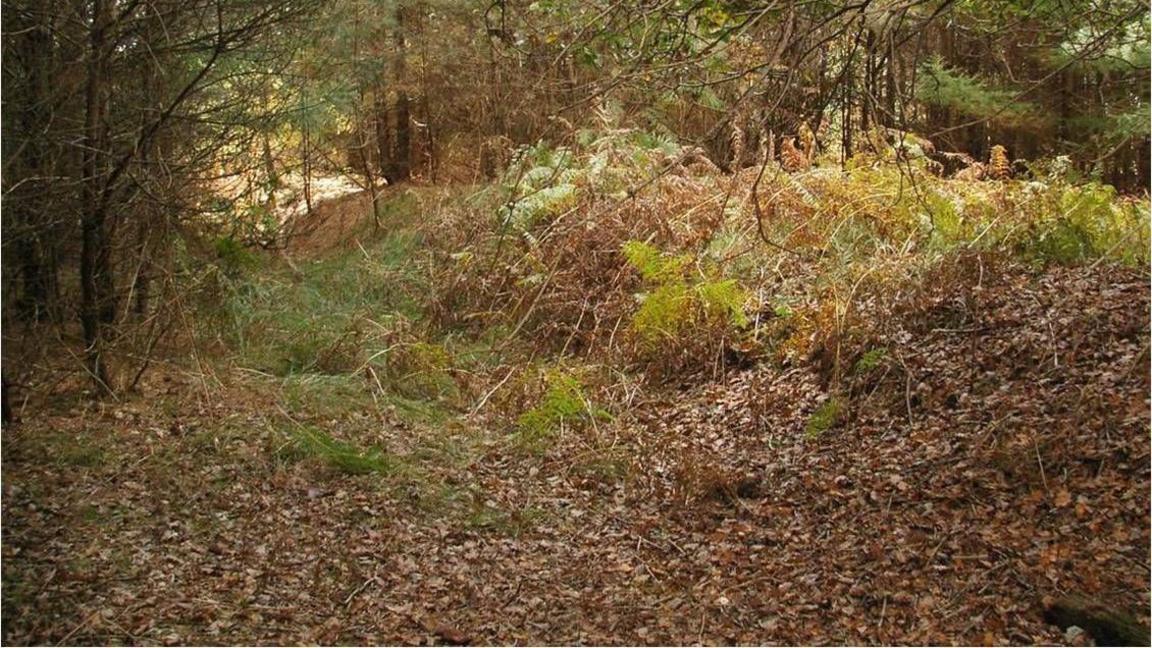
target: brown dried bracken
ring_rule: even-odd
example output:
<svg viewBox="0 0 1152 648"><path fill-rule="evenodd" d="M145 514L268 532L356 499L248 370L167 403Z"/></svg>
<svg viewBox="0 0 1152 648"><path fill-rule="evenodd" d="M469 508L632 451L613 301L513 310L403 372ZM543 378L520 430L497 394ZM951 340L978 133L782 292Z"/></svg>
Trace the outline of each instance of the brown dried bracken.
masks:
<svg viewBox="0 0 1152 648"><path fill-rule="evenodd" d="M732 120L730 137L731 153L731 163L730 167L733 172L737 171L742 168L746 145L746 133L745 128L748 121L746 111L740 111Z"/></svg>
<svg viewBox="0 0 1152 648"><path fill-rule="evenodd" d="M810 166L814 162L816 142L816 137L810 128L807 123L802 123L798 131L798 134L805 161L806 166Z"/></svg>
<svg viewBox="0 0 1152 648"><path fill-rule="evenodd" d="M979 162L973 161L969 166L957 172L954 178L961 181L976 181L985 179L987 172L985 165Z"/></svg>
<svg viewBox="0 0 1152 648"><path fill-rule="evenodd" d="M807 158L804 153L795 146L795 137L786 137L782 143L780 156L781 158L781 163L785 170L792 172L805 170L809 166Z"/></svg>
<svg viewBox="0 0 1152 648"><path fill-rule="evenodd" d="M1006 148L1000 145L995 145L991 147L989 162L987 168L987 174L990 179L1003 180L1010 179L1012 174L1011 163L1007 155Z"/></svg>

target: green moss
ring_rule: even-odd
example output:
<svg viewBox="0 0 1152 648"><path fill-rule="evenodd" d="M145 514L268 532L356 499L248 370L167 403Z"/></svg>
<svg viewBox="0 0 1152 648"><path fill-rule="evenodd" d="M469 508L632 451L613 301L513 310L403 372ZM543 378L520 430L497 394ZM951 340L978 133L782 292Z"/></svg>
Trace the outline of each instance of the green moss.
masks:
<svg viewBox="0 0 1152 648"><path fill-rule="evenodd" d="M78 438L74 439L67 439L61 438L50 451L54 454L55 462L61 465L85 468L96 468L105 465L108 459L104 448L90 441Z"/></svg>

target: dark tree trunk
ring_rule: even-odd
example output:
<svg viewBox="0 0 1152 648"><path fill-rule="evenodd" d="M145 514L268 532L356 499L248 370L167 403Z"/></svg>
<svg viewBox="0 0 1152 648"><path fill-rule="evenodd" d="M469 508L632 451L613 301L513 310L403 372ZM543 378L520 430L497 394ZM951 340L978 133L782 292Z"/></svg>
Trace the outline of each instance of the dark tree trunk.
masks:
<svg viewBox="0 0 1152 648"><path fill-rule="evenodd" d="M425 161L428 181L435 185L437 181L437 171L436 146L435 134L433 130L433 122L426 88L421 98L421 103L423 118L425 122L424 135Z"/></svg>
<svg viewBox="0 0 1152 648"><path fill-rule="evenodd" d="M398 94L396 109L396 140L395 163L395 174L397 182L408 180L411 175L411 134L410 101L406 92L402 90Z"/></svg>
<svg viewBox="0 0 1152 648"><path fill-rule="evenodd" d="M840 163L844 164L853 156L853 106L855 90L855 65L854 56L851 56L845 64L848 68L844 77L844 82L842 86L841 112L842 134L841 141L842 159Z"/></svg>
<svg viewBox="0 0 1152 648"><path fill-rule="evenodd" d="M424 123L424 162L426 166L426 176L432 184L437 184L437 165L436 134L432 109L432 102L428 79L428 55L427 50L428 36L425 22L421 21L419 25L419 37L421 44L420 56L421 60L421 89L420 104L421 112Z"/></svg>
<svg viewBox="0 0 1152 648"><path fill-rule="evenodd" d="M897 61L895 47L892 41L893 36L889 35L888 48L885 65L885 123L889 126L904 127L897 121L897 74L896 69Z"/></svg>
<svg viewBox="0 0 1152 648"><path fill-rule="evenodd" d="M80 274L82 298L81 303L81 321L85 345L85 352L91 376L100 389L107 391L112 389L104 355L105 348L105 329L114 321L115 307L113 301L114 290L112 278L105 208L97 207L93 209L86 209L82 216L82 245Z"/></svg>
<svg viewBox="0 0 1152 648"><path fill-rule="evenodd" d="M112 392L105 356L105 330L113 321L115 313L113 282L108 235L107 187L103 186L105 180L103 159L105 155L104 116L107 98L106 31L110 24L112 7L110 0L93 0L90 30L90 47L85 94L86 106L82 160L81 253L80 273L81 301L80 317L85 345L85 356L91 377L100 391Z"/></svg>
<svg viewBox="0 0 1152 648"><path fill-rule="evenodd" d="M395 112L395 148L394 152L396 181L407 181L411 175L411 117L410 100L406 83L407 75L406 56L405 16L402 9L398 9L397 14L395 38L396 42L395 69L395 77L397 84L397 98Z"/></svg>
<svg viewBox="0 0 1152 648"><path fill-rule="evenodd" d="M142 319L148 315L151 298L151 288L153 268L149 243L150 235L149 221L146 219L140 223L137 234L138 238L137 242L138 270L135 279L133 311L137 317Z"/></svg>
<svg viewBox="0 0 1152 648"><path fill-rule="evenodd" d="M863 96L861 103L861 117L860 128L865 137L865 142L869 142L868 132L872 125L872 118L873 98L875 90L875 35L869 30L865 38L865 62Z"/></svg>
<svg viewBox="0 0 1152 648"><path fill-rule="evenodd" d="M21 287L16 307L21 317L26 321L37 322L48 320L59 321L59 310L57 306L58 289L57 285L58 267L55 242L42 235L41 230L44 226L38 222L37 214L31 210L35 207L26 204L18 208L25 213L21 220L29 228L14 241L14 251L20 271Z"/></svg>
<svg viewBox="0 0 1152 648"><path fill-rule="evenodd" d="M386 93L383 84L377 84L374 93L374 126L377 152L378 156L378 167L382 176L389 182L395 182L393 163L391 132L389 124L389 113Z"/></svg>
<svg viewBox="0 0 1152 648"><path fill-rule="evenodd" d="M1147 646L1152 638L1147 627L1140 618L1125 611L1111 607L1101 602L1077 595L1069 595L1055 602L1046 608L1044 614L1045 620L1064 629L1075 625L1088 632L1098 645L1111 646Z"/></svg>
<svg viewBox="0 0 1152 648"><path fill-rule="evenodd" d="M5 426L11 424L13 421L9 391L9 382L6 376L0 376L0 408L2 416L2 422Z"/></svg>
<svg viewBox="0 0 1152 648"><path fill-rule="evenodd" d="M57 225L46 211L41 197L43 176L52 174L47 164L44 138L50 119L48 88L50 71L45 69L53 58L52 43L47 26L34 23L24 28L22 36L23 54L28 68L27 93L20 119L23 136L28 138L20 155L21 173L25 181L13 195L13 208L19 228L13 242L22 284L17 306L20 315L28 321L37 322L46 319L59 320L58 298Z"/></svg>
<svg viewBox="0 0 1152 648"><path fill-rule="evenodd" d="M312 174L311 147L310 128L304 127L302 135L302 158L303 192L306 208L306 212L310 217L313 213L312 188L311 178Z"/></svg>

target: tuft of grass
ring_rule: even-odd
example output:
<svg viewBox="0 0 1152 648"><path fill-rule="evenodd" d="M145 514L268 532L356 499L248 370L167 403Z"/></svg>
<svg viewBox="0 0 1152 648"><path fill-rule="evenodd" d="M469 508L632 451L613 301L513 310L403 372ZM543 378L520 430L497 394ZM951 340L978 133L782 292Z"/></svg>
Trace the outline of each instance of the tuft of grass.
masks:
<svg viewBox="0 0 1152 648"><path fill-rule="evenodd" d="M321 462L337 472L352 475L376 474L391 476L406 472L408 466L398 458L378 448L361 449L352 444L335 438L321 429L311 426L303 426L290 433L290 445L282 451L281 457L291 460L300 460L313 459Z"/></svg>
<svg viewBox="0 0 1152 648"><path fill-rule="evenodd" d="M384 373L391 378L398 392L410 398L440 401L458 401L460 394L458 386L451 372L456 360L445 345L422 341L418 341L413 343L401 346L382 356Z"/></svg>
<svg viewBox="0 0 1152 648"><path fill-rule="evenodd" d="M607 485L619 483L626 480L631 473L631 467L626 457L609 452L603 452L576 462L573 466L574 471L590 482Z"/></svg>
<svg viewBox="0 0 1152 648"><path fill-rule="evenodd" d="M887 348L883 347L878 347L865 352L856 363L854 367L854 372L858 375L870 372L879 366L887 356Z"/></svg>
<svg viewBox="0 0 1152 648"><path fill-rule="evenodd" d="M841 398L837 396L833 396L819 406L811 415L806 425L806 434L811 438L815 438L842 422L845 408Z"/></svg>
<svg viewBox="0 0 1152 648"><path fill-rule="evenodd" d="M282 401L287 409L306 418L321 420L347 420L359 417L389 415L408 425L444 423L452 413L443 401L409 397L389 388L391 384L384 384L386 391L382 392L376 383L362 374L349 375L296 374L287 376L273 386L265 387L273 392L269 396Z"/></svg>
<svg viewBox="0 0 1152 648"><path fill-rule="evenodd" d="M428 280L419 264L422 236L412 231L397 231L365 246L305 264L300 269L278 268L256 275L242 275L231 280L225 297L222 339L238 352L240 364L280 376L307 373L336 375L352 372L364 365L372 350L389 347L388 333L422 317L422 296L428 294Z"/></svg>
<svg viewBox="0 0 1152 648"><path fill-rule="evenodd" d="M464 521L465 526L481 530L491 531L514 537L518 536L536 526L546 516L546 512L542 509L530 506L509 511L485 505L481 505L474 508Z"/></svg>
<svg viewBox="0 0 1152 648"><path fill-rule="evenodd" d="M62 440L55 447L49 450L54 456L54 460L58 465L85 468L95 468L103 466L109 461L105 449L89 441L77 438Z"/></svg>
<svg viewBox="0 0 1152 648"><path fill-rule="evenodd" d="M410 398L397 394L390 393L382 395L380 402L400 420L407 424L442 424L451 418L451 411L440 402Z"/></svg>
<svg viewBox="0 0 1152 648"><path fill-rule="evenodd" d="M356 414L376 413L378 405L372 397L371 387L362 376L337 375L298 374L288 376L278 382L279 396L290 411L325 420L341 420Z"/></svg>

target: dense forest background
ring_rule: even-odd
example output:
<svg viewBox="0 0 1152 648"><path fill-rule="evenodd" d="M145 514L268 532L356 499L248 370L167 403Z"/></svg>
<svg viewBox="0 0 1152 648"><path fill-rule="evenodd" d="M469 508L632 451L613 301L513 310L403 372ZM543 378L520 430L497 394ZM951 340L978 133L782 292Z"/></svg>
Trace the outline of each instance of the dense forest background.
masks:
<svg viewBox="0 0 1152 648"><path fill-rule="evenodd" d="M172 259L189 231L210 231L243 245L280 246L295 220L273 214L278 191L293 177L310 209L312 177L344 174L375 194L387 183L470 183L501 172L519 147L545 141L558 146L601 121L698 146L712 163L729 172L803 148L845 162L885 140L926 141L943 166L964 157L986 163L995 144L1024 163L1068 155L1073 170L1128 192L1147 191L1149 179L1149 21L1142 2L958 1L836 3L684 1L649 3L566 1L469 3L344 0L334 2L5 1L4 76L5 322L81 322L90 372L111 390L103 350L127 322L144 320L177 296L162 281L173 276Z"/></svg>

